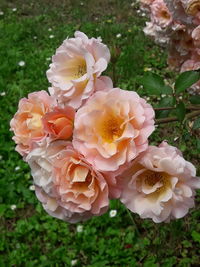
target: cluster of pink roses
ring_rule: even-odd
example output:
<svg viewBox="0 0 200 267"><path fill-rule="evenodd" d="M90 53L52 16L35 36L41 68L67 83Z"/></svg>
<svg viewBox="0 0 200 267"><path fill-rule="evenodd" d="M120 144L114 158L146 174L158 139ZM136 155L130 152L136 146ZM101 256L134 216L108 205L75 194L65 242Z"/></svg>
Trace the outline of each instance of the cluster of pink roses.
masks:
<svg viewBox="0 0 200 267"><path fill-rule="evenodd" d="M18 110L11 121L11 129L14 133L13 139L17 145L16 149L30 166L36 190L36 196L41 201L44 208L50 215L72 223L87 219L95 215L101 215L108 210L110 199L118 198L132 211L139 214L143 218L152 218L154 222L170 221L170 219L183 217L194 204L195 189L200 187L200 181L196 176L194 166L183 158L180 151L164 142L158 147L148 145L148 138L154 130L154 110L148 103L135 92L113 88L111 78L101 75L106 68L110 58L109 48L98 39L93 38L89 39L83 32L75 32L75 38L66 39L53 56L47 76L52 86L49 90L50 95L45 91L35 92L20 100Z"/></svg>
<svg viewBox="0 0 200 267"><path fill-rule="evenodd" d="M182 71L181 72L200 69L200 1L196 0L140 0L141 4L141 7L148 11L150 15L151 21L146 23L146 27L144 29L145 34L150 36L158 43L167 46L169 51L168 58L168 63L171 68ZM190 92L193 93L200 94L200 81L191 87Z"/></svg>

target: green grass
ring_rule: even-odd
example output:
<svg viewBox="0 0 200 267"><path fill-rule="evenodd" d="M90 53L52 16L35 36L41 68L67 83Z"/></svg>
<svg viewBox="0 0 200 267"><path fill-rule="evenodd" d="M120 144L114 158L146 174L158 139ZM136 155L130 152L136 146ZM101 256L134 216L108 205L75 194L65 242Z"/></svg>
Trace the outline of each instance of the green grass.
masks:
<svg viewBox="0 0 200 267"><path fill-rule="evenodd" d="M83 5L78 1L32 1L2 1L1 9L4 13L0 18L0 74L0 92L6 92L5 96L0 96L0 142L1 146L0 175L0 212L1 218L0 231L1 235L0 248L0 266L71 266L71 260L77 260L76 266L100 267L109 266L129 267L134 266L199 266L200 233L199 212L200 202L200 193L196 199L196 207L184 219L165 224L156 225L149 220L142 220L136 215L132 218L125 208L117 201L111 201L111 209L117 209L117 217L109 218L109 212L100 217L96 217L80 225L83 225L83 232L77 232L77 225L72 225L51 217L46 214L37 200L33 192L28 188L33 184L29 168L15 151L15 145L11 139L12 134L9 130L9 122L16 111L19 99L27 96L28 92L43 90L47 90L48 84L45 73L50 62L48 58L52 56L56 49L68 35L72 37L75 30L81 30L91 37L101 36L103 40L110 48L112 55L112 59L106 74L112 77L116 86L129 90L136 90L145 97L145 93L140 87L137 81L143 74L145 68L149 68L169 79L173 79L174 74L169 72L167 68L165 52L143 35L142 30L145 19L137 16L136 9L130 6L132 1L127 0L91 1L82 1ZM183 151L186 158L191 161L198 167L198 159L199 151L196 147L195 137L175 123L166 127L159 127L151 137L151 144L158 144L164 137L173 145L175 136L181 137L175 143ZM17 64L21 61L26 62L23 68ZM154 97L149 100L153 104L158 101ZM122 34L122 38L115 38L118 33ZM12 210L10 205L16 205L16 209ZM17 11L12 11L13 7L17 7ZM54 34L54 38L48 37Z"/></svg>

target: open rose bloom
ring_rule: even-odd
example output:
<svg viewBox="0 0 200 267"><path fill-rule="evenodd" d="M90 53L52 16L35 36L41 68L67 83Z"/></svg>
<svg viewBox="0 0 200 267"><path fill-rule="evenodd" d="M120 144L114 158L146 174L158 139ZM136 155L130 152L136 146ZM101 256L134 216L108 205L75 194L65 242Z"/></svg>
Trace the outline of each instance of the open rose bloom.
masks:
<svg viewBox="0 0 200 267"><path fill-rule="evenodd" d="M42 203L45 210L51 215L66 221L72 222L76 222L80 220L85 220L95 215L100 215L106 212L109 204L108 191L108 185L103 174L94 169L79 153L75 151L71 143L64 141L54 141L46 150L44 147L43 151L34 151L29 154L28 161L31 167L32 173L36 186L36 194L38 198Z"/></svg>
<svg viewBox="0 0 200 267"><path fill-rule="evenodd" d="M177 149L164 143L158 147L149 146L149 137L155 129L154 112L153 107L135 92L114 88L110 78L102 75L110 59L110 53L106 45L101 42L100 38L89 38L83 33L75 31L75 37L66 39L53 56L47 76L51 85L49 89L50 95L45 91L34 92L19 101L18 110L10 123L11 129L14 133L13 139L17 145L16 150L22 155L24 160L29 164L35 187L36 196L41 203L46 212L52 216L71 223L84 221L94 216L99 216L108 211L110 199L119 199L133 212L138 214L143 218L152 218L155 223L183 217L194 204L195 189L199 188L200 184L195 175L195 169L193 165L185 160ZM163 32L164 28L171 27L172 21L171 15L163 1L159 0L146 1L142 4L152 10L154 18L152 23L148 24L146 29L155 37L158 31L164 44L167 41ZM195 69L199 66L196 62L199 57L199 51L195 50L191 61L184 64L184 68ZM192 34L195 44L199 44L199 27ZM182 26L176 26L180 30Z"/></svg>
<svg viewBox="0 0 200 267"><path fill-rule="evenodd" d="M105 87L109 86L111 82L108 77L100 77L102 72L107 68L107 65L110 59L110 54L109 50L106 45L102 44L100 38L96 39L94 38L89 39L84 33L76 31L75 34L75 38L66 39L60 47L56 50L56 54L52 58L52 63L49 70L47 71L47 75L48 79L52 86L49 90L50 94L56 97L59 103L60 104L64 105L68 104L77 109L96 91L99 83L105 83L104 86Z"/></svg>
<svg viewBox="0 0 200 267"><path fill-rule="evenodd" d="M131 165L121 176L123 187L123 191L121 197L121 201L133 212L137 213L143 218L150 218L157 223L165 221L167 222L173 219L181 218L187 214L189 209L190 208L194 207L194 203L195 189L200 188L200 179L196 177L196 171L193 165L184 159L180 151L176 148L169 145L164 141L159 147L151 146L134 161L133 161Z"/></svg>

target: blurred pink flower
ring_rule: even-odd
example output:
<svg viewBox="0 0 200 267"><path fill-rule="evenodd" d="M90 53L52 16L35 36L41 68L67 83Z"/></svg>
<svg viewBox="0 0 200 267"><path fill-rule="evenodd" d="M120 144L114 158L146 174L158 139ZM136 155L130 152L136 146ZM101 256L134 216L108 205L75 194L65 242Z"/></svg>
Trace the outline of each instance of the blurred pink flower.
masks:
<svg viewBox="0 0 200 267"><path fill-rule="evenodd" d="M88 98L96 91L96 85L102 72L107 68L107 65L110 59L110 54L109 50L106 45L102 44L100 38L95 39L95 38L88 39L88 38L84 33L77 31L75 34L75 38L66 39L60 47L56 50L56 54L52 58L52 64L50 64L50 68L47 72L48 81L53 85L49 90L51 95L54 95L57 99L59 104L69 105L75 108L79 108L84 102ZM110 86L110 80L107 76L103 81L100 78L100 82L106 83L105 87L107 87L107 82L108 82Z"/></svg>
<svg viewBox="0 0 200 267"><path fill-rule="evenodd" d="M194 45L198 48L200 48L200 24L199 26L195 28L192 32L192 36L194 43Z"/></svg>
<svg viewBox="0 0 200 267"><path fill-rule="evenodd" d="M62 139L68 139L72 137L73 129L73 125L75 113L75 111L72 107L68 106L67 105L64 109L58 108L60 107L55 107L53 111L47 113L43 116L42 120L44 127L44 131L50 136L51 140Z"/></svg>
<svg viewBox="0 0 200 267"><path fill-rule="evenodd" d="M159 147L151 146L135 160L133 162L129 168L120 176L123 184L123 189L121 197L121 201L133 212L139 214L141 218L151 218L154 222L159 223L164 221L167 222L172 219L181 218L187 214L189 209L194 206L195 189L200 188L200 179L196 177L196 171L194 166L183 158L181 153L178 149L163 142Z"/></svg>
<svg viewBox="0 0 200 267"><path fill-rule="evenodd" d="M154 22L158 25L165 28L166 27L171 23L172 23L172 18L171 14L164 1L162 0L156 0L152 3L151 8L152 21Z"/></svg>
<svg viewBox="0 0 200 267"><path fill-rule="evenodd" d="M52 216L73 223L83 220L85 220L95 215L101 215L107 211L109 203L109 196L108 187L104 175L97 171L89 164L85 158L75 151L71 143L66 141L55 141L50 144L47 149L42 150L41 147L32 151L28 157L28 162L31 168L33 177L36 185L36 194L38 198L42 203L45 210Z"/></svg>
<svg viewBox="0 0 200 267"><path fill-rule="evenodd" d="M27 98L23 98L19 101L18 110L14 116L10 123L11 129L14 133L13 139L17 145L16 149L22 156L26 156L30 151L33 147L33 143L41 141L46 137L43 126L42 122L42 118L44 114L52 110L56 103L55 99L48 95L47 91L40 91L38 92L30 93Z"/></svg>
<svg viewBox="0 0 200 267"><path fill-rule="evenodd" d="M150 105L135 92L125 91L117 88L104 92L97 92L89 99L85 105L78 110L75 116L73 143L75 148L86 157L87 160L97 169L101 171L114 171L118 170L120 166L129 162L148 147L148 138L154 130L154 110Z"/></svg>

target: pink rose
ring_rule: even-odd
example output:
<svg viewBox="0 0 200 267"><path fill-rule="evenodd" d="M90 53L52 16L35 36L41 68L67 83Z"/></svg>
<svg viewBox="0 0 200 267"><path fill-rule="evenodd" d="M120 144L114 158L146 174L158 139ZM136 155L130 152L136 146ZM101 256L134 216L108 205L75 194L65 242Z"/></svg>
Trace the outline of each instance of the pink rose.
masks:
<svg viewBox="0 0 200 267"><path fill-rule="evenodd" d="M56 50L56 54L52 58L52 64L50 64L50 68L47 72L48 81L52 84L52 88L49 89L51 95L54 95L57 99L59 104L69 105L77 109L83 104L85 100L89 98L94 92L96 88L98 81L105 83L104 87L108 87L111 82L110 78L106 77L100 77L101 73L105 70L110 59L110 54L109 50L106 45L102 44L100 38L97 39L93 38L89 39L84 33L77 31L75 34L75 38L66 39L60 47Z"/></svg>
<svg viewBox="0 0 200 267"><path fill-rule="evenodd" d="M166 27L170 24L172 23L172 17L170 12L163 0L156 0L152 3L151 8L152 21L158 25L162 27Z"/></svg>
<svg viewBox="0 0 200 267"><path fill-rule="evenodd" d="M75 110L72 107L68 106L63 109L59 108L60 107L55 107L53 111L45 114L42 119L42 120L44 127L44 131L50 136L51 140L62 139L68 139L72 136L73 130L73 123L75 114Z"/></svg>
<svg viewBox="0 0 200 267"><path fill-rule="evenodd" d="M19 101L18 110L14 116L10 123L11 129L14 133L13 139L17 145L16 149L22 156L26 156L30 151L33 147L33 143L41 141L46 137L46 134L43 127L42 120L43 115L48 112L52 110L56 103L55 99L48 95L47 91L40 91L38 92L30 93L27 98L23 98Z"/></svg>
<svg viewBox="0 0 200 267"><path fill-rule="evenodd" d="M73 142L74 146L79 152L85 156L88 161L97 169L101 171L116 171L121 166L129 162L148 147L148 138L154 129L154 110L150 105L135 92L125 91L117 88L104 92L97 92L90 98L84 106L79 109L75 116L74 137Z"/></svg>
<svg viewBox="0 0 200 267"><path fill-rule="evenodd" d="M163 142L159 147L151 146L135 160L132 163L128 170L127 170L120 176L123 184L123 189L121 197L121 201L133 212L139 214L141 218L151 218L154 222L159 223L164 221L167 222L172 219L181 218L187 214L189 209L194 206L195 189L200 188L200 179L196 177L196 171L194 166L183 158L181 153L178 149Z"/></svg>
<svg viewBox="0 0 200 267"><path fill-rule="evenodd" d="M41 148L35 149L29 154L28 159L36 187L36 194L38 198L42 203L45 210L52 216L70 222L74 223L79 221L88 219L93 216L101 215L107 211L109 203L108 190L108 186L106 181L104 175L93 168L82 155L75 151L71 143L64 141L55 141L50 144L47 149L41 150Z"/></svg>

